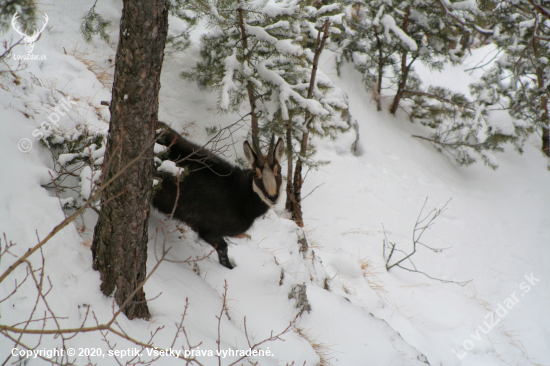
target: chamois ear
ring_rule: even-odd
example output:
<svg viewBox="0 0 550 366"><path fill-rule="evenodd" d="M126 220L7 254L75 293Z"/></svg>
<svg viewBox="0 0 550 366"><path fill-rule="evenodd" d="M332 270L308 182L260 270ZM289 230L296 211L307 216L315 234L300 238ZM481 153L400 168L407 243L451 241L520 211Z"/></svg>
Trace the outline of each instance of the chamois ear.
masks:
<svg viewBox="0 0 550 366"><path fill-rule="evenodd" d="M285 146L284 142L282 138L279 138L277 143L274 149L274 158L280 166L285 150Z"/></svg>
<svg viewBox="0 0 550 366"><path fill-rule="evenodd" d="M257 159L257 157L256 155L250 146L248 142L249 141L245 141L243 145L243 148L245 156L251 167L253 167Z"/></svg>

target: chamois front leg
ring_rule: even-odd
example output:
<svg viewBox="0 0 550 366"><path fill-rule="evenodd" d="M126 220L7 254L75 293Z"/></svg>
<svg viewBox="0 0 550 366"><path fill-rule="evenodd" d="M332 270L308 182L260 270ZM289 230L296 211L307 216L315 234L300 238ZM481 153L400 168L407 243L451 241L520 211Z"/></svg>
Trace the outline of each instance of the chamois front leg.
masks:
<svg viewBox="0 0 550 366"><path fill-rule="evenodd" d="M215 248L218 254L219 258L219 262L224 266L229 269L234 269L230 262L228 256L228 246L226 241L222 237L209 233L199 232L199 236L204 240Z"/></svg>

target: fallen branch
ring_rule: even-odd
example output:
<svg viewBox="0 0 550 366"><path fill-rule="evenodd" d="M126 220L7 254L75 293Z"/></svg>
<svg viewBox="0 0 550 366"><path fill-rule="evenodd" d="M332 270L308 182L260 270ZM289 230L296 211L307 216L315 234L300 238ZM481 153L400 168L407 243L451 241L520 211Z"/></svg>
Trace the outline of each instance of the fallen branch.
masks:
<svg viewBox="0 0 550 366"><path fill-rule="evenodd" d="M421 239L426 230L432 226L435 219L443 212L444 212L450 200L445 203L440 209L433 209L423 217L422 214L425 208L428 198L426 198L414 225L412 236L413 249L409 253L397 248L397 244L389 241L386 236L386 231L384 230L383 252L383 256L386 262L386 270L388 271L394 267L398 267L408 271L422 274L429 278L445 283L453 283L464 286L472 280L459 282L450 280L445 280L433 277L417 269L415 264L412 262L411 257L417 252L418 246L422 246L436 253L439 253L451 247L443 248L434 248L421 242ZM398 252L403 254L402 258L390 264L393 255ZM402 266L407 261L412 267L412 269ZM386 258L386 247L390 250L389 254Z"/></svg>

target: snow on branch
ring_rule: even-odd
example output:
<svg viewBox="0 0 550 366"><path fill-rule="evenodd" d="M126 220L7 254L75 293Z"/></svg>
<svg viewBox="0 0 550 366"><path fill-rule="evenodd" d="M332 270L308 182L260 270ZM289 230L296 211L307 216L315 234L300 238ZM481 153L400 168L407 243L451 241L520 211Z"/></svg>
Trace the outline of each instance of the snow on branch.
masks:
<svg viewBox="0 0 550 366"><path fill-rule="evenodd" d="M268 66L272 66L272 60L266 60L261 62L256 66L258 73L262 79L275 85L279 88L279 99L281 106L282 118L285 120L289 118L286 103L291 98L301 107L307 109L312 114L318 116L325 116L330 113L322 107L321 103L315 100L302 97L300 94L293 90L292 86L285 81L278 73L272 70L268 69Z"/></svg>
<svg viewBox="0 0 550 366"><path fill-rule="evenodd" d="M299 6L297 5L297 1L290 1L287 3L280 3L270 2L262 9L262 13L269 17L274 18L281 16L291 16L295 14L295 13L299 11Z"/></svg>
<svg viewBox="0 0 550 366"><path fill-rule="evenodd" d="M418 47L415 41L406 34L402 29L397 26L394 18L390 14L385 14L379 22L384 26L385 32L385 36L389 43L391 41L391 37L389 33L390 29L395 35L397 35L404 44L412 51L417 51Z"/></svg>
<svg viewBox="0 0 550 366"><path fill-rule="evenodd" d="M340 9L340 4L338 3L333 3L335 4L326 5L319 8L316 12L316 16L319 16L323 14L330 13L336 11Z"/></svg>
<svg viewBox="0 0 550 366"><path fill-rule="evenodd" d="M265 30L278 29L276 28L290 29L290 25L289 21L283 20L285 21L279 21L273 24L264 27Z"/></svg>
<svg viewBox="0 0 550 366"><path fill-rule="evenodd" d="M453 3L449 3L449 7L454 10L472 11L477 11L478 9L477 5L475 0L468 0L466 1L460 1Z"/></svg>
<svg viewBox="0 0 550 366"><path fill-rule="evenodd" d="M235 48L232 55L228 57L224 60L225 66L225 74L221 83L222 87L221 96L221 103L220 105L221 109L226 110L230 107L230 101L229 92L233 91L238 89L234 82L233 78L235 70L241 69L241 64L237 59L236 52L236 48Z"/></svg>
<svg viewBox="0 0 550 366"><path fill-rule="evenodd" d="M298 56L302 55L303 51L301 47L296 45L292 45L292 40L288 39L284 40L279 40L267 33L263 27L246 25L246 23L244 26L248 34L268 43L272 44L280 53L293 55Z"/></svg>

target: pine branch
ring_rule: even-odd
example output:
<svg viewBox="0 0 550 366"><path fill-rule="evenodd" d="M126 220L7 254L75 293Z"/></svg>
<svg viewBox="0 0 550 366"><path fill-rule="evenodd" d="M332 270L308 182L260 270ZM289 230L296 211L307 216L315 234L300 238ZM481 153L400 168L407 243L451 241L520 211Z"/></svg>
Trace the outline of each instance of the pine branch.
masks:
<svg viewBox="0 0 550 366"><path fill-rule="evenodd" d="M539 5L535 4L536 3L532 0L528 0L538 13L550 20L550 12L543 8Z"/></svg>
<svg viewBox="0 0 550 366"><path fill-rule="evenodd" d="M428 141L441 146L444 147L456 148L457 147L470 147L479 150L483 149L486 145L482 143L480 144L471 144L463 142L451 143L444 142L433 139L432 139L417 135L412 135L412 137Z"/></svg>
<svg viewBox="0 0 550 366"><path fill-rule="evenodd" d="M452 101L434 94L422 92L406 90L404 90L403 93L404 94L412 95L423 96L431 98L436 99L442 102L451 104L459 107L468 109L472 110L476 109L463 104L457 103Z"/></svg>
<svg viewBox="0 0 550 366"><path fill-rule="evenodd" d="M492 35L494 30L490 30L484 29L473 23L469 24L463 21L454 15L452 13L446 6L443 2L442 0L437 0L443 9L446 14L447 15L457 22L463 26L468 28L472 27L478 32L482 34Z"/></svg>

